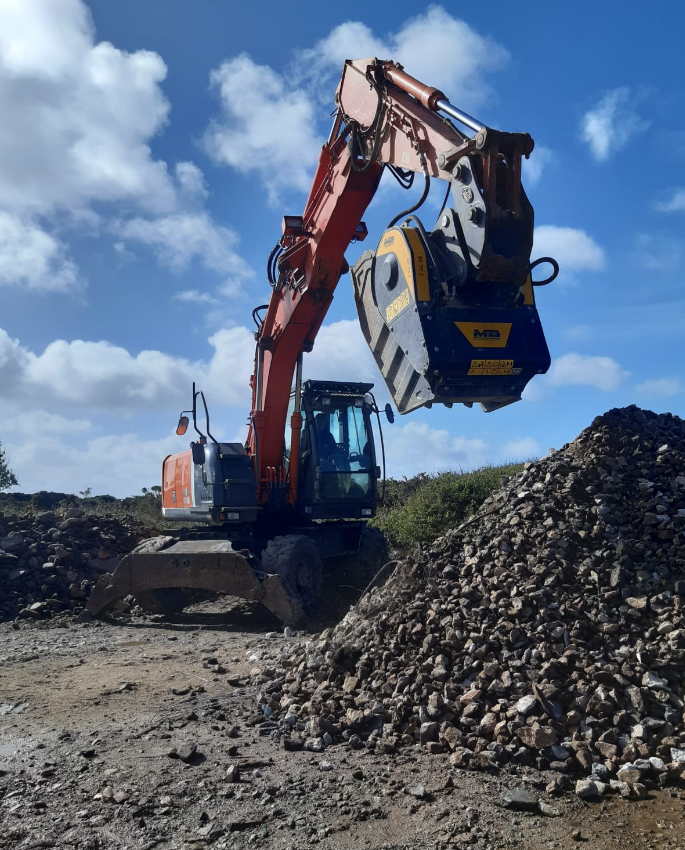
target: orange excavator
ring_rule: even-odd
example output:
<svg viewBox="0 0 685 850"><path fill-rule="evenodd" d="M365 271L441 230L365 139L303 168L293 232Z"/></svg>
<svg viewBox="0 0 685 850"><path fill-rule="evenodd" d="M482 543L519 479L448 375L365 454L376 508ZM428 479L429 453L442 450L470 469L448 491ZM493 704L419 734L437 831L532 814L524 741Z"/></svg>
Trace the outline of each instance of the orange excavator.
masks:
<svg viewBox="0 0 685 850"><path fill-rule="evenodd" d="M324 144L303 215L284 216L282 235L267 261L270 301L252 311L257 327L249 430L246 444L219 442L212 436L204 394L193 387L192 409L183 413L176 433L184 435L191 421L198 437L186 451L163 460L163 516L193 526L146 542L96 583L85 610L99 616L129 594L148 610L176 611L192 597L190 590L219 592L262 602L288 624L315 610L325 560L349 553L368 579L384 562L388 551L382 534L366 523L375 513L386 471L379 409L369 383L303 380L303 354L311 352L341 276L351 271L359 324L399 413L433 405L478 404L489 412L519 400L528 381L549 369L550 358L535 303L535 287L555 279L559 265L550 257L531 262L534 212L521 184L521 162L535 147L529 134L494 131L450 103L443 93L409 76L398 63L370 58L346 61L336 96L336 114L328 141ZM417 175L424 183L419 200L391 220L375 251L366 251L351 270L344 258L347 247L368 235L362 218L386 171L408 189ZM447 192L435 225L429 230L416 213L428 197L432 177L444 180ZM552 265L548 279L533 281L532 270L542 262Z"/></svg>

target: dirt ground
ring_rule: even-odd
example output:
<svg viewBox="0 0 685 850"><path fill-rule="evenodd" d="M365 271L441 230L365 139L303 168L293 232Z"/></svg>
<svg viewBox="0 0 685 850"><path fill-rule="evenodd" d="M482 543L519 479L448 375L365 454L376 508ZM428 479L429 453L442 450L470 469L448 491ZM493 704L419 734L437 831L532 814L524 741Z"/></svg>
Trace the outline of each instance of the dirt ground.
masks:
<svg viewBox="0 0 685 850"><path fill-rule="evenodd" d="M544 790L549 778L531 771L525 776L479 774L452 768L446 756L430 755L417 747L389 756L334 745L322 753L284 751L278 742L249 724L257 708L258 694L249 683L250 657L286 638L276 622L258 608L224 601L197 606L172 619L142 618L119 624L76 624L71 618L47 623L20 622L0 624L0 848L199 848L384 848L572 848L685 848L684 790L672 789L651 794L645 802L629 802L613 796L598 805L581 802L574 794L552 798ZM550 806L549 816L505 809L501 794L511 787L525 787ZM238 765L239 781L231 782L227 776L229 766ZM306 634L296 633L287 640L306 639Z"/></svg>

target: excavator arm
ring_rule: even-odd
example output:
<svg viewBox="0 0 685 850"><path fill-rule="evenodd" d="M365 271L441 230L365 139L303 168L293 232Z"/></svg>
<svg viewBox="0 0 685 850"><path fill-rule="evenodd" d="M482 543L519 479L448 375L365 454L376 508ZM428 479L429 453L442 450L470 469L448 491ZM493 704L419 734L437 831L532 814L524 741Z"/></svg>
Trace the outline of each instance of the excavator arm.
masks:
<svg viewBox="0 0 685 850"><path fill-rule="evenodd" d="M424 202L432 176L449 182L454 205L446 210L437 229L429 235L410 209L393 219L376 252L366 252L353 271L355 297L362 329L400 413L435 402L472 404L476 400L488 411L515 401L530 378L549 369L549 356L535 306L530 270L534 214L521 185L521 159L534 149L530 135L492 130L448 102L443 93L412 78L396 63L371 58L346 61L336 96L337 111L331 135L323 147L303 216L285 216L282 236L268 261L272 295L263 320L259 320L254 372L251 381L253 402L247 443L258 481L258 503L267 502L272 485L288 486L290 503L296 501L297 471L294 464L287 482L283 461L285 424L292 383L302 353L311 351L341 275L349 269L344 255L350 242L366 238L362 215L375 195L384 167L391 167L401 181L410 182L408 175L421 174L426 184L420 203ZM301 420L297 406L291 419L293 455L297 457ZM451 118L475 133L471 136L457 128Z"/></svg>
<svg viewBox="0 0 685 850"><path fill-rule="evenodd" d="M332 301L334 291L342 274L348 269L344 254L351 241L364 238L365 232L360 226L361 219L376 191L383 168L378 161L361 173L352 167L352 158L345 136L340 134L323 146L311 191L302 217L284 217L282 237L277 247L277 276L272 276L272 294L265 317L258 330L254 372L251 379L253 401L247 445L254 460L261 493L267 481L273 481L283 463L283 436L293 377L300 353L311 351L317 334ZM298 434L301 426L298 412L294 424Z"/></svg>

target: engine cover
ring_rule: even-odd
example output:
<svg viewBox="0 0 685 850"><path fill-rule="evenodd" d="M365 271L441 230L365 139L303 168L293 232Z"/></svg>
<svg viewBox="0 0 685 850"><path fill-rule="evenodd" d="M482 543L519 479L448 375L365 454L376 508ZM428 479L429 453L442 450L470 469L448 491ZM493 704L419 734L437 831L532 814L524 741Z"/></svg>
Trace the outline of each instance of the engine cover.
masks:
<svg viewBox="0 0 685 850"><path fill-rule="evenodd" d="M166 519L183 521L234 523L248 523L256 520L259 510L256 504L256 483L250 460L243 445L239 443L218 443L208 442L203 449L204 463L194 463L192 454L189 450L165 458L163 466L163 515Z"/></svg>

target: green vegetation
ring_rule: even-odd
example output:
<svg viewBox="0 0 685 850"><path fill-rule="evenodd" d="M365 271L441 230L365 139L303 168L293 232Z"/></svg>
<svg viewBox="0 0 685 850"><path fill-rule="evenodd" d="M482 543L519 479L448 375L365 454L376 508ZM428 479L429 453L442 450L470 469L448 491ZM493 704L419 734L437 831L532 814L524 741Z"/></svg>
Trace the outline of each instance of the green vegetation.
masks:
<svg viewBox="0 0 685 850"><path fill-rule="evenodd" d="M522 470L523 464L489 466L470 472L446 472L436 475L420 474L410 479L388 480L384 503L380 508L373 523L383 530L392 546L405 550L410 549L418 542L430 543L447 531L459 525L476 511L489 495L500 488L503 476L511 476Z"/></svg>
<svg viewBox="0 0 685 850"><path fill-rule="evenodd" d="M18 484L16 477L9 467L9 464L0 441L0 492Z"/></svg>
<svg viewBox="0 0 685 850"><path fill-rule="evenodd" d="M33 514L39 511L51 510L60 513L71 507L77 506L90 515L113 517L122 521L133 520L142 525L154 530L162 530L166 528L178 527L178 523L167 523L161 516L161 489L158 485L150 488L143 488L142 495L118 499L109 495L91 496L89 488L81 492L81 496L47 491L41 491L34 494L12 493L0 494L0 512L22 515Z"/></svg>
<svg viewBox="0 0 685 850"><path fill-rule="evenodd" d="M485 467L471 472L446 472L435 475L421 473L410 479L388 479L384 503L379 508L374 524L385 532L391 546L407 551L419 542L430 543L450 529L459 525L476 511L489 495L501 487L503 477L517 474L523 467L523 463ZM108 495L91 496L89 487L80 496L42 491L35 494L0 494L0 512L25 514L43 510L56 510L60 512L76 505L89 514L115 517L121 520L132 519L140 524L159 531L178 527L178 523L168 523L161 517L161 487L155 486L143 489L142 495L118 499Z"/></svg>

